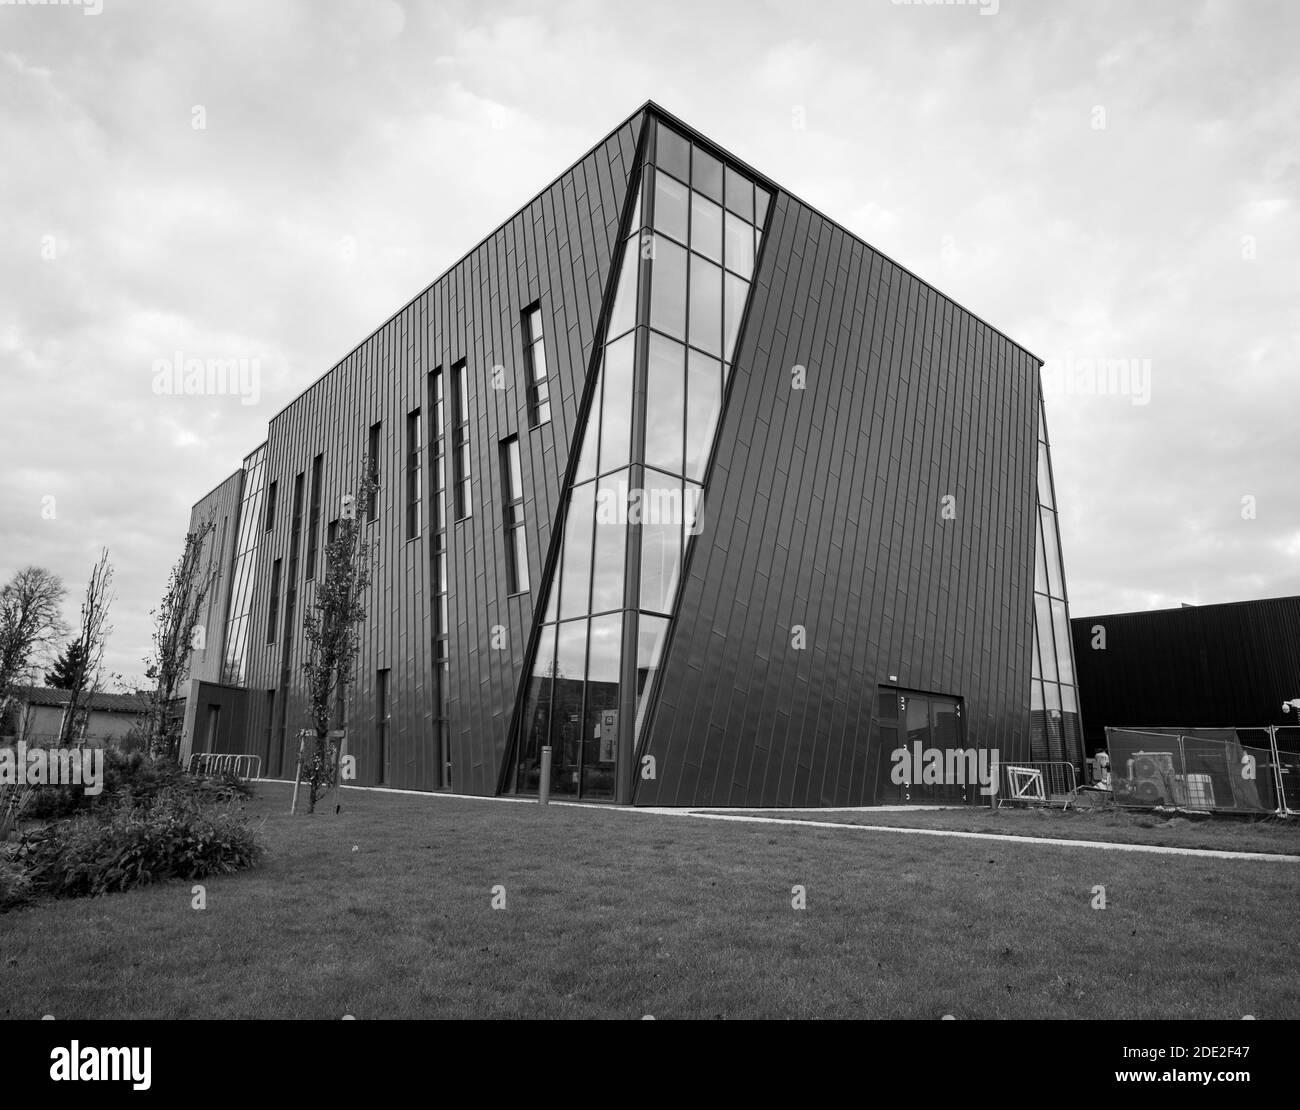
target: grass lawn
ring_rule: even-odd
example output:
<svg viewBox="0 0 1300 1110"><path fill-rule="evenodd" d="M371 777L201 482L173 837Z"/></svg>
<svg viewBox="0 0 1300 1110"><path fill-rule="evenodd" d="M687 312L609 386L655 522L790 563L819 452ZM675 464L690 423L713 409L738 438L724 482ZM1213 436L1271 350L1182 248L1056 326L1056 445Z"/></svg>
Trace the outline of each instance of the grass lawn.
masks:
<svg viewBox="0 0 1300 1110"><path fill-rule="evenodd" d="M207 909L192 910L190 884L173 884L106 898L44 904L0 917L0 1016L76 1018L415 1017L812 1017L935 1018L1300 1017L1300 954L1292 939L1300 864L1167 857L1059 847L720 822L622 811L346 792L341 816L287 817L289 788L265 783L250 808L263 818L270 856L260 869L207 881ZM807 909L793 910L791 887L806 887ZM1096 884L1106 885L1107 909L1090 908ZM506 908L492 909L492 887L505 886Z"/></svg>
<svg viewBox="0 0 1300 1110"><path fill-rule="evenodd" d="M1163 816L1143 812L1006 807L996 811L983 805L937 810L851 812L820 810L750 810L737 813L849 824L925 828L1044 837L1300 856L1300 819L1263 818L1256 820L1221 817L1195 817L1169 826Z"/></svg>

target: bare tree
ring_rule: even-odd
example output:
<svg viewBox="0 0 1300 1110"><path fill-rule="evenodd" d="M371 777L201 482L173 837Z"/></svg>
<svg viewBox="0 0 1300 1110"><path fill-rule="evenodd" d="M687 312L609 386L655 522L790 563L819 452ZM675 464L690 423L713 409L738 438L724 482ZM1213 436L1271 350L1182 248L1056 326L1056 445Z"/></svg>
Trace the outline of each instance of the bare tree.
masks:
<svg viewBox="0 0 1300 1110"><path fill-rule="evenodd" d="M308 680L309 717L315 732L305 774L310 787L308 813L314 812L319 795L335 785L336 757L328 736L334 707L345 705L359 647L360 627L366 616L362 597L370 582L374 547L363 541L357 506L367 506L377 486L367 461L363 460L362 473L356 493L346 503L335 539L326 546L324 578L317 583L313 611L304 616L306 654L301 666Z"/></svg>
<svg viewBox="0 0 1300 1110"><path fill-rule="evenodd" d="M60 742L65 745L84 736L86 721L102 678L102 664L105 644L113 629L107 623L108 611L114 597L112 585L113 569L108 557L108 549L104 548L98 561L93 568L82 603L80 625L75 642L78 648L79 664L72 676L68 687L69 699L61 731Z"/></svg>
<svg viewBox="0 0 1300 1110"><path fill-rule="evenodd" d="M215 529L215 520L208 519L186 535L183 552L170 574L166 591L160 607L150 612L155 622L152 654L147 660L146 677L154 682L146 728L146 739L150 754L176 760L180 750L180 729L170 710L188 676L196 632L209 595L220 575L218 560L204 557L205 545Z"/></svg>
<svg viewBox="0 0 1300 1110"><path fill-rule="evenodd" d="M0 715L6 710L14 686L42 656L48 653L69 632L61 612L66 591L59 577L40 567L28 566L16 572L0 590Z"/></svg>

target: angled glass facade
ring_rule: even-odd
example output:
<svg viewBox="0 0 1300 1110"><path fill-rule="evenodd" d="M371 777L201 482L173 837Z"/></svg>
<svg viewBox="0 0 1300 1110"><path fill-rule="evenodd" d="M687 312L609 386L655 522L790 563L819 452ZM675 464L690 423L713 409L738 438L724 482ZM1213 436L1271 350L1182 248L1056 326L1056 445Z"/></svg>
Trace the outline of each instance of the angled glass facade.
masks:
<svg viewBox="0 0 1300 1110"><path fill-rule="evenodd" d="M1032 662L1030 735L1032 758L1043 760L1065 760L1080 766L1082 759L1082 733L1057 513L1044 408L1040 400L1037 448L1037 510L1034 607L1035 612Z"/></svg>
<svg viewBox="0 0 1300 1110"><path fill-rule="evenodd" d="M249 629L252 613L254 573L261 530L266 445L264 444L245 458L243 485L240 503L236 548L234 553L230 600L225 640L226 648L222 669L222 682L231 685L244 685L247 680Z"/></svg>
<svg viewBox="0 0 1300 1110"><path fill-rule="evenodd" d="M622 246L622 259L564 518L558 563L547 591L520 731L514 789L525 793L537 790L542 745L552 745L552 793L607 800L616 795L618 763L629 760L640 737L649 682L659 665L688 547L702 513L706 472L770 197L766 189L663 123L657 123Z"/></svg>

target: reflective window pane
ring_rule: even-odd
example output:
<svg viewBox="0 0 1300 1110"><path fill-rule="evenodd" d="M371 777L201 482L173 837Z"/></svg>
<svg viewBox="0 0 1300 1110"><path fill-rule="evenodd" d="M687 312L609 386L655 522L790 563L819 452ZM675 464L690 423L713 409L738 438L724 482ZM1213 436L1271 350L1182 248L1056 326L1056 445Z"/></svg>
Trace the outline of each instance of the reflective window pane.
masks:
<svg viewBox="0 0 1300 1110"><path fill-rule="evenodd" d="M645 463L676 473L681 473L684 431L685 389L685 347L652 332L650 336L647 375L645 446Z"/></svg>
<svg viewBox="0 0 1300 1110"><path fill-rule="evenodd" d="M595 417L602 412L602 394L604 374L603 366L597 368L597 381L595 385L591 411L593 415L589 418L583 435L577 467L574 479L575 483L585 481L595 476L597 464L597 450L601 420Z"/></svg>
<svg viewBox="0 0 1300 1110"><path fill-rule="evenodd" d="M1035 679L1041 678L1040 650L1038 640L1037 623L1035 620L1033 629L1031 649L1031 677Z"/></svg>
<svg viewBox="0 0 1300 1110"><path fill-rule="evenodd" d="M1047 509L1040 509L1040 513L1046 556L1046 563L1049 585L1049 591L1054 598L1063 596L1063 585L1060 555L1056 527L1056 513Z"/></svg>
<svg viewBox="0 0 1300 1110"><path fill-rule="evenodd" d="M605 472L625 465L630 461L631 421L635 340L633 332L606 347L604 359L605 386L600 416L601 430L600 471Z"/></svg>
<svg viewBox="0 0 1300 1110"><path fill-rule="evenodd" d="M690 145L685 139L660 123L657 127L655 161L658 166L685 182L689 181Z"/></svg>
<svg viewBox="0 0 1300 1110"><path fill-rule="evenodd" d="M507 500L513 501L523 496L523 485L521 471L521 464L518 437L510 439L507 443Z"/></svg>
<svg viewBox="0 0 1300 1110"><path fill-rule="evenodd" d="M721 404L722 375L720 362L692 349L688 355L687 406L685 475L696 480L703 478Z"/></svg>
<svg viewBox="0 0 1300 1110"><path fill-rule="evenodd" d="M753 231L751 226L728 211L725 215L725 263L728 269L747 279L752 276L754 261Z"/></svg>
<svg viewBox="0 0 1300 1110"><path fill-rule="evenodd" d="M1048 759L1058 761L1065 759L1064 733L1060 697L1060 687L1055 683L1044 683L1044 692Z"/></svg>
<svg viewBox="0 0 1300 1110"><path fill-rule="evenodd" d="M685 339L687 251L663 237L655 237L652 267L650 319L651 326L679 339Z"/></svg>
<svg viewBox="0 0 1300 1110"><path fill-rule="evenodd" d="M643 203L642 198L644 190L644 183L638 185L637 195L630 228L629 235L634 235L638 233L642 225L643 219Z"/></svg>
<svg viewBox="0 0 1300 1110"><path fill-rule="evenodd" d="M670 236L682 243L687 243L688 227L688 201L689 191L686 186L663 174L657 174L655 180L655 194L654 225L656 230Z"/></svg>
<svg viewBox="0 0 1300 1110"><path fill-rule="evenodd" d="M517 592L527 592L530 587L526 534L526 529L521 526L513 528L511 532L514 551L515 584Z"/></svg>
<svg viewBox="0 0 1300 1110"><path fill-rule="evenodd" d="M723 199L723 170L722 163L711 155L696 146L693 150L691 184L693 189L703 193L720 204Z"/></svg>
<svg viewBox="0 0 1300 1110"><path fill-rule="evenodd" d="M1044 547L1040 521L1035 527L1035 591L1042 593L1048 593L1048 588L1045 551Z"/></svg>
<svg viewBox="0 0 1300 1110"><path fill-rule="evenodd" d="M543 620L549 622L555 621L558 617L558 605L559 583L557 579L549 591L545 610ZM555 573L558 580L558 564Z"/></svg>
<svg viewBox="0 0 1300 1110"><path fill-rule="evenodd" d="M623 263L607 332L607 338L615 337L631 329L635 323L637 271L639 258L639 239L631 238L625 243Z"/></svg>
<svg viewBox="0 0 1300 1110"><path fill-rule="evenodd" d="M697 255L692 255L690 268L691 272L689 333L691 345L698 347L713 355L720 355L722 351L722 269Z"/></svg>
<svg viewBox="0 0 1300 1110"><path fill-rule="evenodd" d="M725 203L727 208L745 220L752 223L754 211L753 196L754 190L751 181L728 166L725 171Z"/></svg>
<svg viewBox="0 0 1300 1110"><path fill-rule="evenodd" d="M749 290L749 284L729 272L725 277L724 330L722 358L729 363L733 360L744 309Z"/></svg>
<svg viewBox="0 0 1300 1110"><path fill-rule="evenodd" d="M583 615L588 612L588 590L590 581L595 495L595 483L587 483L574 489L565 523L560 608L560 618Z"/></svg>
<svg viewBox="0 0 1300 1110"><path fill-rule="evenodd" d="M1055 640L1051 625L1051 605L1049 599L1040 593L1034 596L1038 641L1040 648L1043 677L1050 682L1055 682L1058 678L1054 651Z"/></svg>
<svg viewBox="0 0 1300 1110"><path fill-rule="evenodd" d="M576 794L579 786L581 734L585 668L587 620L580 620L559 624L557 631L557 647L550 741L552 748L552 792L559 794Z"/></svg>
<svg viewBox="0 0 1300 1110"><path fill-rule="evenodd" d="M540 631L537 651L524 703L518 764L517 789L522 792L535 792L538 787L540 767L541 747L548 742L552 685L551 678L554 662L555 626L546 624Z"/></svg>
<svg viewBox="0 0 1300 1110"><path fill-rule="evenodd" d="M770 198L770 194L760 186L755 186L755 225L761 230L765 223Z"/></svg>
<svg viewBox="0 0 1300 1110"><path fill-rule="evenodd" d="M643 608L660 613L669 613L676 586L681 557L681 488L678 480L647 470L644 484L645 496L642 529L640 600Z"/></svg>
<svg viewBox="0 0 1300 1110"><path fill-rule="evenodd" d="M627 526L626 505L628 494L629 472L623 469L600 480L597 491L591 611L599 612L620 608L623 604Z"/></svg>
<svg viewBox="0 0 1300 1110"><path fill-rule="evenodd" d="M683 482L682 511L683 543L688 543L691 536L697 534L703 525L703 486L693 482Z"/></svg>
<svg viewBox="0 0 1300 1110"><path fill-rule="evenodd" d="M693 250L699 252L720 263L722 258L723 213L721 207L697 193L692 193L691 198L691 236L690 245Z"/></svg>
<svg viewBox="0 0 1300 1110"><path fill-rule="evenodd" d="M1031 684L1030 741L1031 759L1042 760L1048 758L1046 713L1045 709L1043 688L1044 684L1040 681L1034 680Z"/></svg>
<svg viewBox="0 0 1300 1110"><path fill-rule="evenodd" d="M639 739L648 702L644 696L662 662L663 649L669 623L667 619L642 613L638 615L637 646L637 688L636 692L637 714L635 737Z"/></svg>
<svg viewBox="0 0 1300 1110"><path fill-rule="evenodd" d="M1072 650L1069 624L1064 601L1053 599L1051 603L1053 618L1053 626L1056 642L1056 651L1060 682L1073 684L1075 680L1072 663Z"/></svg>
<svg viewBox="0 0 1300 1110"><path fill-rule="evenodd" d="M1040 503L1050 508L1055 508L1052 494L1052 484L1050 480L1050 467L1048 457L1048 448L1041 440L1038 445L1038 498Z"/></svg>
<svg viewBox="0 0 1300 1110"><path fill-rule="evenodd" d="M619 681L623 616L619 613L592 619L590 627L582 765L582 797L612 798L614 794L618 735Z"/></svg>

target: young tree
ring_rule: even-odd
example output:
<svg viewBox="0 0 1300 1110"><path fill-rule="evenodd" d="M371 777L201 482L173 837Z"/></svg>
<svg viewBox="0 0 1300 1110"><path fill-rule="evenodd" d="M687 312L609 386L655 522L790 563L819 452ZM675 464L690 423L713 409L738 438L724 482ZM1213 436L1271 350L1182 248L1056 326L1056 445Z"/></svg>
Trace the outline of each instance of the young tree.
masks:
<svg viewBox="0 0 1300 1110"><path fill-rule="evenodd" d="M180 756L180 730L171 713L171 708L189 674L190 661L200 616L204 612L209 594L221 574L217 559L204 557L205 545L215 529L215 521L209 518L186 536L183 552L170 574L166 591L159 608L151 611L155 621L152 655L147 659L146 676L154 682L145 729L148 750L154 755L174 760Z"/></svg>
<svg viewBox="0 0 1300 1110"><path fill-rule="evenodd" d="M81 657L81 665L73 675L68 690L70 695L62 726L60 741L64 746L84 735L85 721L102 677L102 660L107 639L113 630L107 623L108 610L114 597L112 586L113 570L108 558L108 551L105 547L91 574L82 603L79 632L74 642Z"/></svg>
<svg viewBox="0 0 1300 1110"><path fill-rule="evenodd" d="M32 663L39 659L60 639L67 635L68 628L60 613L66 592L59 577L40 567L28 566L16 572L0 590L0 714L6 709L14 687L22 678Z"/></svg>
<svg viewBox="0 0 1300 1110"><path fill-rule="evenodd" d="M71 689L77 677L85 668L85 651L79 639L69 642L65 649L56 657L52 670L45 673L45 683L47 687L59 689Z"/></svg>
<svg viewBox="0 0 1300 1110"><path fill-rule="evenodd" d="M333 707L344 705L359 647L359 632L366 615L362 597L370 582L374 547L362 539L362 523L358 518L358 506L366 506L377 487L367 460L363 460L361 476L356 493L346 503L336 536L325 548L325 574L315 587L314 610L304 617L306 652L302 666L307 679L310 721L315 733L305 770L309 789L308 813L313 813L319 796L335 785L335 753L328 737Z"/></svg>

